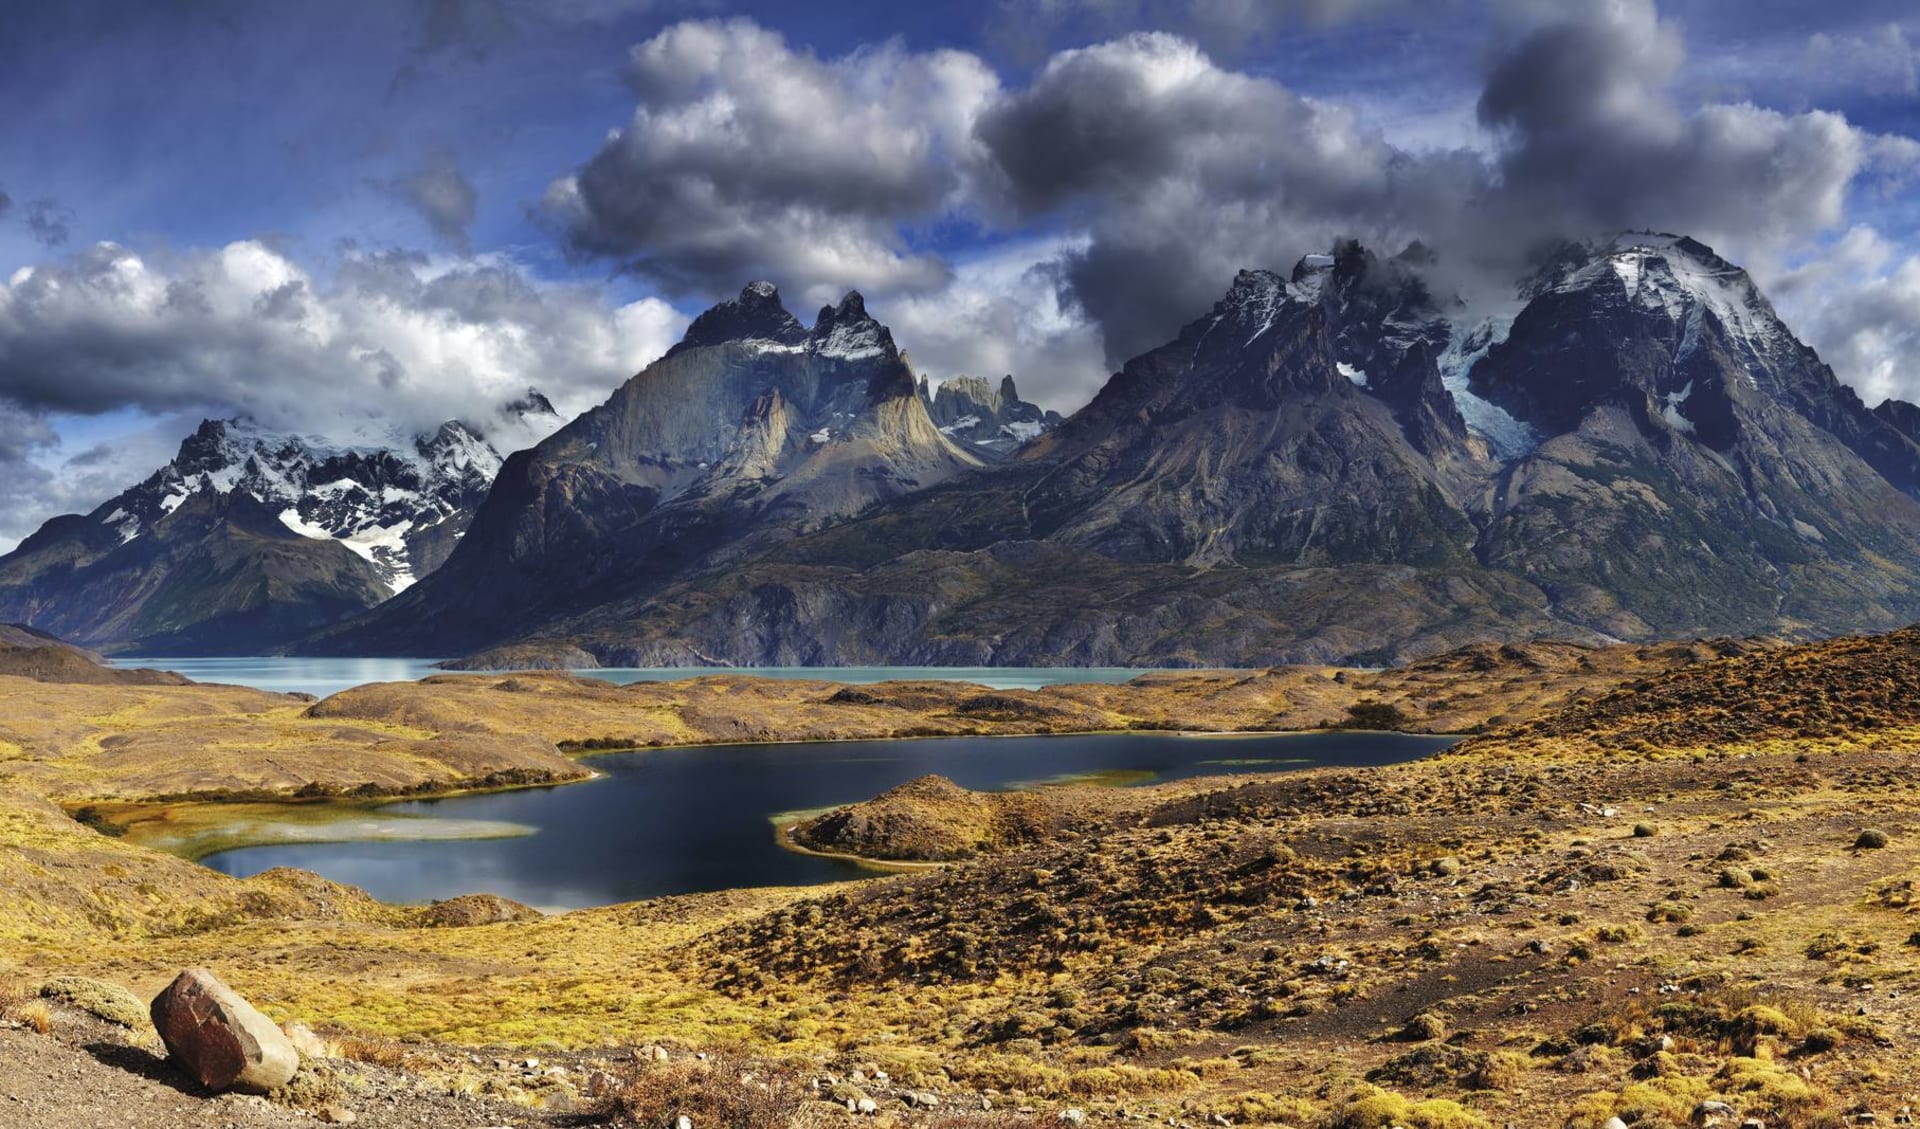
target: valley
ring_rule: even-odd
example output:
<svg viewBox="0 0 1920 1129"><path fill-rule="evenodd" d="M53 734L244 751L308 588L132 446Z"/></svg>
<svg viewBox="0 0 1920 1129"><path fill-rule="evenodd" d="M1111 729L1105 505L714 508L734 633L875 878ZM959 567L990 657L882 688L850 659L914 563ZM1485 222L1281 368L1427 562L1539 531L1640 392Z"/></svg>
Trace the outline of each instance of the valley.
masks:
<svg viewBox="0 0 1920 1129"><path fill-rule="evenodd" d="M1485 648L1411 670L1154 676L1135 686L1054 688L1062 699L1182 701L1203 712L1299 681L1329 695L1323 711L1386 700L1405 712L1476 696L1506 719L1435 757L1382 767L1321 767L1115 788L1069 785L1004 795L921 781L801 826L809 847L941 862L935 869L814 886L726 890L544 915L496 897L400 907L294 869L235 879L77 824L47 799L171 794L179 780L129 771L101 738L116 718L239 715L288 735L272 758L338 788L392 792L363 760L364 779L318 773L354 741L413 760L436 732L538 738L562 764L559 742L692 717L718 732L718 710L813 697L812 734L916 703L947 701L952 725L986 725L956 708L981 696L950 685L839 687L735 679L614 687L559 675L453 676L361 689L318 703L202 686L90 686L88 692L156 697L5 737L0 981L80 973L150 992L179 968L209 963L275 1016L317 1026L366 1082L373 1058L438 1085L524 1104L516 1119L545 1125L594 1103L592 1072L662 1071L696 1051L748 1056L752 1073L796 1071L795 1114L838 1118L834 1087L858 1087L912 1124L1042 1124L1071 1108L1098 1122L1138 1115L1295 1126L1599 1124L1617 1114L1651 1125L1689 1123L1705 1102L1784 1125L1836 1124L1851 1109L1899 1110L1914 1027L1906 1008L1915 805L1905 764L1920 728L1920 646L1906 633L1812 645L1600 650ZM485 766L443 760L431 788L461 787ZM667 1045L669 1065L620 1066L627 1046ZM529 1054L580 1068L552 1078L514 1066ZM252 785L234 761L206 784ZM87 754L47 756L57 733Z"/></svg>

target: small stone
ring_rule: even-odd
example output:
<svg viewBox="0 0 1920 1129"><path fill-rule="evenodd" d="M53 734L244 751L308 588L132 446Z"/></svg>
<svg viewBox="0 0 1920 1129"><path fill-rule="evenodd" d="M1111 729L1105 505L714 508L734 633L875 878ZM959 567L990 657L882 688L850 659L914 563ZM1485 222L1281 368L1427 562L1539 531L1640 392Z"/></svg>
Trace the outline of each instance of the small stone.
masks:
<svg viewBox="0 0 1920 1129"><path fill-rule="evenodd" d="M336 1104L329 1104L321 1107L316 1116L319 1121L326 1124L353 1124L357 1122L357 1115L351 1110Z"/></svg>
<svg viewBox="0 0 1920 1129"><path fill-rule="evenodd" d="M1601 1129L1629 1129L1624 1121L1617 1117L1611 1117L1601 1124Z"/></svg>
<svg viewBox="0 0 1920 1129"><path fill-rule="evenodd" d="M1087 1122L1087 1114L1079 1108L1068 1108L1060 1113L1058 1118L1061 1122L1072 1125L1082 1125Z"/></svg>
<svg viewBox="0 0 1920 1129"><path fill-rule="evenodd" d="M868 1115L876 1114L878 1110L878 1105L876 1101L870 1097L859 1099L856 1104L856 1109L859 1114Z"/></svg>
<svg viewBox="0 0 1920 1129"><path fill-rule="evenodd" d="M675 1129L693 1129L693 1123L690 1117L682 1115L675 1120Z"/></svg>
<svg viewBox="0 0 1920 1129"><path fill-rule="evenodd" d="M301 1056L310 1059L320 1059L330 1057L329 1050L325 1041L306 1024L298 1021L292 1021L282 1025L282 1031Z"/></svg>

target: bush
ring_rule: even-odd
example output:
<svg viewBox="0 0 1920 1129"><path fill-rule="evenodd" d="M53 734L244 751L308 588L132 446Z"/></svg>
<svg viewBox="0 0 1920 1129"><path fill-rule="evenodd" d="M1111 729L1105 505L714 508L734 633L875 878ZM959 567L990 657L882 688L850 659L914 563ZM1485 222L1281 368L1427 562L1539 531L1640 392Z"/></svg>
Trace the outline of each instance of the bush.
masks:
<svg viewBox="0 0 1920 1129"><path fill-rule="evenodd" d="M1413 1102L1397 1094L1369 1087L1355 1093L1345 1106L1324 1123L1326 1129L1389 1129L1393 1126L1405 1126L1409 1129L1490 1129L1490 1123L1453 1101L1440 1099Z"/></svg>
<svg viewBox="0 0 1920 1129"><path fill-rule="evenodd" d="M799 1114L804 1103L802 1086L790 1071L725 1057L703 1061L685 1058L663 1063L650 1061L631 1064L611 1080L598 1113L605 1117L625 1119L644 1127L669 1127L684 1115L699 1129L769 1129L790 1124Z"/></svg>
<svg viewBox="0 0 1920 1129"><path fill-rule="evenodd" d="M148 1007L127 989L118 985L78 976L66 976L47 981L39 990L42 997L59 1000L108 1022L132 1029L145 1029L150 1023Z"/></svg>
<svg viewBox="0 0 1920 1129"><path fill-rule="evenodd" d="M1396 705L1369 699L1356 702L1348 707L1346 719L1340 724L1341 728L1376 730L1401 730L1413 720Z"/></svg>
<svg viewBox="0 0 1920 1129"><path fill-rule="evenodd" d="M1889 836L1883 831L1871 828L1861 831L1854 844L1856 849L1882 849L1889 845Z"/></svg>

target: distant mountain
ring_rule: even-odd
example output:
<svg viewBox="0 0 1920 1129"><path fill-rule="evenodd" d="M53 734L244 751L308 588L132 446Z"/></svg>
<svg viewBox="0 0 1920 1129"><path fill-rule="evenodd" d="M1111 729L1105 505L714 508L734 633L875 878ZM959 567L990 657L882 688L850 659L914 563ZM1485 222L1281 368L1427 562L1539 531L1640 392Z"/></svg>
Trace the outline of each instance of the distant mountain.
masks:
<svg viewBox="0 0 1920 1129"><path fill-rule="evenodd" d="M784 542L977 468L981 461L936 429L888 330L869 315L858 292L822 309L809 329L785 309L775 287L761 281L696 318L680 343L594 408L535 447L509 457L467 535L439 570L373 614L307 644L328 652L390 651L453 653L497 642L526 626L638 603L682 575L753 558Z"/></svg>
<svg viewBox="0 0 1920 1129"><path fill-rule="evenodd" d="M174 460L89 514L55 518L0 561L0 618L14 618L95 647L156 653L225 652L271 648L378 603L439 565L460 539L502 462L499 454L474 427L454 420L402 447L345 447L267 430L243 420L207 420L183 442ZM557 417L543 395L533 392L505 409L517 423Z"/></svg>
<svg viewBox="0 0 1920 1129"><path fill-rule="evenodd" d="M1007 375L997 387L982 378L963 376L946 379L933 391L923 376L918 389L936 426L944 434L966 445L971 451L992 461L1004 457L1017 447L1060 425L1061 415L1020 399L1012 375Z"/></svg>
<svg viewBox="0 0 1920 1129"><path fill-rule="evenodd" d="M1523 282L1500 317L1471 317L1427 288L1421 247L1385 259L1352 242L1304 259L1288 274L1243 271L1219 303L1170 342L1127 363L1085 409L980 468L955 445L1018 397L969 380L941 398L917 395L888 335L859 308L829 308L808 331L761 285L701 317L670 356L506 471L470 535L440 574L319 645L345 650L479 650L473 661L598 661L611 664L1265 664L1287 661L1390 662L1490 638L1636 639L1765 633L1802 636L1887 627L1920 618L1920 410L1894 403L1870 411L1786 328L1746 274L1692 239L1644 233L1562 247Z"/></svg>

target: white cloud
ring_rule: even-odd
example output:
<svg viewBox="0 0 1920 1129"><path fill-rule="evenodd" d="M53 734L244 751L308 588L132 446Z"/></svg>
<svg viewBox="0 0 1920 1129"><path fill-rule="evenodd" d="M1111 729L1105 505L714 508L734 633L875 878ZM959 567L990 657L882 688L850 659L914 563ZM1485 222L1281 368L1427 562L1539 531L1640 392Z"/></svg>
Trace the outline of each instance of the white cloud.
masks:
<svg viewBox="0 0 1920 1129"><path fill-rule="evenodd" d="M878 310L912 357L915 368L938 382L957 375L983 376L996 381L1002 375L1014 375L1023 399L1068 412L1089 400L1109 376L1099 329L1062 302L1056 265L1061 256L1085 249L1085 236L1068 236L1016 243L956 265L953 284L938 293L903 297Z"/></svg>
<svg viewBox="0 0 1920 1129"><path fill-rule="evenodd" d="M654 297L612 309L599 288L540 283L500 256L441 258L396 252L348 255L328 276L318 276L262 241L239 241L211 251L144 254L109 243L19 269L0 288L0 477L14 481L0 501L0 536L15 535L60 507L88 501L22 483L73 451L55 450L47 420L62 413L89 418L132 408L151 416L190 413L249 415L268 426L347 441L385 440L462 417L486 428L504 402L537 386L568 416L589 407L677 340L686 318ZM153 468L122 468L116 489Z"/></svg>
<svg viewBox="0 0 1920 1129"><path fill-rule="evenodd" d="M1891 396L1920 403L1920 285L1920 256L1895 246L1873 227L1859 224L1848 231L1827 252L1768 281L1784 317L1870 405Z"/></svg>

